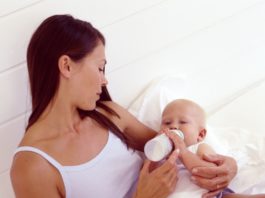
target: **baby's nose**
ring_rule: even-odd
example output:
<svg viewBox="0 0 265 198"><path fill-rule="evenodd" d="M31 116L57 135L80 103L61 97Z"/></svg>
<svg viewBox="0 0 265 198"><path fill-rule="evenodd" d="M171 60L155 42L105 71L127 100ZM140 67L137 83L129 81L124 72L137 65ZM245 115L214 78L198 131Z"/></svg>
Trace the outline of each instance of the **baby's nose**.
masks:
<svg viewBox="0 0 265 198"><path fill-rule="evenodd" d="M172 126L168 129L173 130L178 130L178 127L174 126Z"/></svg>

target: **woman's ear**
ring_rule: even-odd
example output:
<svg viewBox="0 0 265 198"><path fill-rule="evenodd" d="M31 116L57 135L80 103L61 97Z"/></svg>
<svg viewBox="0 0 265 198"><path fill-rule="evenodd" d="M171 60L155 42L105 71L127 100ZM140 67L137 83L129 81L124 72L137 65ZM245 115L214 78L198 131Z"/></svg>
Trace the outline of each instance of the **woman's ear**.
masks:
<svg viewBox="0 0 265 198"><path fill-rule="evenodd" d="M70 57L66 55L62 55L59 59L58 61L58 65L60 73L65 77L68 78L71 76L71 61Z"/></svg>
<svg viewBox="0 0 265 198"><path fill-rule="evenodd" d="M200 142L203 140L204 140L205 136L206 138L207 130L205 128L201 128L203 129L200 129L198 136L197 141Z"/></svg>

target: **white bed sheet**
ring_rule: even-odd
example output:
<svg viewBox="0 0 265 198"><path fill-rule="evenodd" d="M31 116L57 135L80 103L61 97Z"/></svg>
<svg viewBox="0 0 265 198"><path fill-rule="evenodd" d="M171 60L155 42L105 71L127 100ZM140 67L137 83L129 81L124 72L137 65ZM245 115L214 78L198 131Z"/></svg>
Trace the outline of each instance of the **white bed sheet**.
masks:
<svg viewBox="0 0 265 198"><path fill-rule="evenodd" d="M229 155L234 157L237 161L239 169L237 175L231 183L230 186L233 190L239 193L255 194L256 193L265 193L265 126L264 122L265 114L265 105L263 104L265 100L265 83L261 83L251 90L246 90L246 93L237 98L232 101L222 101L222 107L216 112L208 117L208 131L206 141L215 148L218 153ZM132 113L140 120L155 130L159 130L160 116L163 109L168 102L176 98L187 98L195 101L206 108L206 113L212 111L214 102L208 101L203 101L203 97L200 97L192 95L194 86L190 86L185 77L168 76L155 79L150 84L136 100L130 105L129 110ZM207 109L210 105L212 109Z"/></svg>
<svg viewBox="0 0 265 198"><path fill-rule="evenodd" d="M222 126L227 126L218 132L216 131L215 136L220 140L230 156L231 155L237 160L239 168L238 174L231 184L231 188L238 192L249 194L261 193L265 193L265 121L265 84L264 82L250 90L222 108L217 112L209 117L208 122L211 126L215 126L215 129Z"/></svg>

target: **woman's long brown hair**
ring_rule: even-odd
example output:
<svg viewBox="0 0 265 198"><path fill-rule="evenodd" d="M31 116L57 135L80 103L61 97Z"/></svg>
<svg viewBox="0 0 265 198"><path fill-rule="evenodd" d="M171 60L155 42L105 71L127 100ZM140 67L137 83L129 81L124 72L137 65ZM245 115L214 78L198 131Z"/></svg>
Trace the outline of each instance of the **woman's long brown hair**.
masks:
<svg viewBox="0 0 265 198"><path fill-rule="evenodd" d="M80 60L93 51L93 49L97 46L98 42L102 42L105 46L105 40L102 34L88 22L76 19L69 15L55 15L44 20L34 33L30 41L27 52L27 61L30 86L32 101L32 112L28 121L27 129L35 123L39 118L50 102L51 102L57 91L59 86L59 75L58 60L61 55L68 55L72 60L76 61ZM133 147L132 141L109 119L101 113L95 110L89 111L78 109L81 118L88 116L92 118L102 126L108 129L121 139L128 147ZM107 89L107 87L103 87L99 101L97 101L97 106L114 115L118 117L120 116L112 109L102 103L104 101L111 101L111 98Z"/></svg>

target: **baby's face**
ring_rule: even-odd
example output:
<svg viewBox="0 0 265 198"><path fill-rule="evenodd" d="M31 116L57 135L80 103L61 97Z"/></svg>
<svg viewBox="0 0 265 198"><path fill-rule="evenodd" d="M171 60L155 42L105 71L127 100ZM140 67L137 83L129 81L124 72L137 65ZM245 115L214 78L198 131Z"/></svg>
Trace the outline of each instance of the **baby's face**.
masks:
<svg viewBox="0 0 265 198"><path fill-rule="evenodd" d="M186 101L178 100L169 104L165 109L162 115L162 117L161 130L166 129L178 129L182 131L184 135L184 141L187 147L188 146L192 145L202 140L200 136L200 130L203 129L204 113L196 106L191 103L190 103Z"/></svg>

